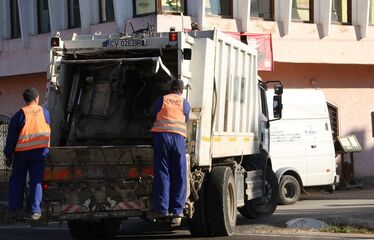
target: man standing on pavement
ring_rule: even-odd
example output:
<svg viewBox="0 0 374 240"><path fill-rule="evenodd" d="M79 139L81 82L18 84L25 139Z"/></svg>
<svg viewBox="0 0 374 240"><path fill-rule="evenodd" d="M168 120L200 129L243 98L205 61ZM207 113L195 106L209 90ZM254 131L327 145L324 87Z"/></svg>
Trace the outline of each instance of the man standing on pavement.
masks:
<svg viewBox="0 0 374 240"><path fill-rule="evenodd" d="M187 190L186 161L186 151L187 123L189 118L190 104L182 96L184 85L182 80L174 80L171 84L171 93L162 97L158 98L154 104L154 113L156 120L151 130L154 138L153 147L154 151L153 164L153 174L154 178L153 185L153 195L154 211L157 217L171 216L180 219L183 215L183 210L185 206Z"/></svg>
<svg viewBox="0 0 374 240"><path fill-rule="evenodd" d="M12 164L12 171L9 182L9 214L17 217L23 210L23 203L27 172L29 175L29 207L31 211L31 220L39 220L41 217L42 183L45 163L45 159L49 151L50 137L50 120L48 111L39 105L39 93L35 88L31 87L23 91L23 98L26 103L24 107L17 112L10 120L4 153L6 157L6 163L9 168Z"/></svg>

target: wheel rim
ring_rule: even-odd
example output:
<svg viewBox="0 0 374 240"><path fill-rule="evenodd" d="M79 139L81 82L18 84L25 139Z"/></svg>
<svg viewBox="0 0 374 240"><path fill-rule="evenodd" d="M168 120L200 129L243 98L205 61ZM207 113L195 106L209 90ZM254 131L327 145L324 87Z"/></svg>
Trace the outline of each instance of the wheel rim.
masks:
<svg viewBox="0 0 374 240"><path fill-rule="evenodd" d="M272 189L270 183L267 181L265 181L265 188L264 186L265 193L263 198L262 199L263 202L267 202L270 201L272 194Z"/></svg>
<svg viewBox="0 0 374 240"><path fill-rule="evenodd" d="M235 201L234 196L234 189L232 184L230 182L228 185L228 195L227 193L226 198L228 209L228 216L230 220L230 223L232 223L236 215L236 211L234 201Z"/></svg>
<svg viewBox="0 0 374 240"><path fill-rule="evenodd" d="M283 193L286 198L292 199L294 198L296 194L296 190L293 184L289 183L287 183L283 188Z"/></svg>

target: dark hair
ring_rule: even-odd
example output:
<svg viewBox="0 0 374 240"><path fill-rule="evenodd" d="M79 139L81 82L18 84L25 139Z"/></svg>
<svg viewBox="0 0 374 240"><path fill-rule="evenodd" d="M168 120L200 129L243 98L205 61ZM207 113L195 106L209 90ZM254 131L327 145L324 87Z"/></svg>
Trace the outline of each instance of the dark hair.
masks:
<svg viewBox="0 0 374 240"><path fill-rule="evenodd" d="M170 89L172 92L176 92L183 91L184 87L184 84L182 80L177 79L172 81Z"/></svg>
<svg viewBox="0 0 374 240"><path fill-rule="evenodd" d="M28 103L34 101L39 95L38 91L33 87L30 87L26 89L23 93L23 97L24 101Z"/></svg>

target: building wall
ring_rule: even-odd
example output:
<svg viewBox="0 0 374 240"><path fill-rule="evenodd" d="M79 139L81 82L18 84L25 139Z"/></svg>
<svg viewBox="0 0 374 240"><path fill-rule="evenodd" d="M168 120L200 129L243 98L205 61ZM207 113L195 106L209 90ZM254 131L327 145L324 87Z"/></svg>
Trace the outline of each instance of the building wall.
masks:
<svg viewBox="0 0 374 240"><path fill-rule="evenodd" d="M24 90L28 87L32 86L36 88L40 95L40 103L43 104L45 95L46 87L47 82L46 73L36 73L32 74L22 75L3 77L0 77L0 114L10 117L15 113L24 105L22 94Z"/></svg>
<svg viewBox="0 0 374 240"><path fill-rule="evenodd" d="M46 71L48 64L48 51L49 37L59 31L63 39L71 39L73 33L84 34L92 34L99 31L105 34L123 32L127 19L131 21L136 29L144 28L148 22L154 24L157 31L168 31L171 26L179 30L183 28L190 29L190 22L197 22L201 29L217 29L225 31L234 31L256 33L272 33L275 68L274 72L261 72L262 79L280 79L286 87L297 88L322 88L329 101L339 107L340 121L340 135L355 133L364 149L362 153L355 154L356 176L374 176L374 162L370 160L374 152L370 114L373 110L374 87L373 75L374 67L374 26L369 25L368 18L369 0L353 0L352 25L331 24L331 0L314 0L314 23L295 22L291 20L291 0L275 0L275 21L265 21L250 16L251 0L233 0L233 19L222 18L218 16L205 16L204 0L188 0L187 16L160 14L137 18L133 17L131 0L114 0L115 22L98 24L99 12L94 10L100 1L79 1L80 5L82 28L68 29L68 21L67 6L65 1L48 0L50 8L51 34L35 34L36 24L35 1L18 1L21 5L22 15L21 19L22 39L10 39L9 1L0 1L0 114L11 115L23 104L21 95L24 88L31 85L35 86L43 96L46 82Z"/></svg>
<svg viewBox="0 0 374 240"><path fill-rule="evenodd" d="M364 177L373 176L374 168L373 159L374 161L374 139L372 135L373 129L372 130L371 114L374 110L374 65L354 65L332 64L307 64L283 63L275 62L275 71L269 72L261 72L260 74L263 80L281 80L285 88L319 88L326 94L327 101L338 107L339 121L339 135L343 136L348 135L355 134L363 149L361 153L354 153L355 177Z"/></svg>

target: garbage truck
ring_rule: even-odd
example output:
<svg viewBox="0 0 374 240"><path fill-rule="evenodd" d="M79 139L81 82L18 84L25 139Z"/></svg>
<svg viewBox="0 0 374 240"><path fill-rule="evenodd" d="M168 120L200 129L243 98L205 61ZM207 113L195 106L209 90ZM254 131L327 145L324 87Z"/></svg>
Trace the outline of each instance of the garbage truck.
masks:
<svg viewBox="0 0 374 240"><path fill-rule="evenodd" d="M131 34L105 35L100 33L90 35L73 35L72 40L63 40L58 36L51 38L51 44L47 91L45 105L49 109L51 117L51 148L46 163L43 185L44 191L44 214L48 220L66 221L73 238L106 238L115 236L128 218L135 217L150 219L152 210L152 160L153 156L151 128L153 124L152 105L156 98L168 93L172 79L181 79L184 83L183 97L190 102L191 110L186 143L188 191L184 214L191 234L195 236L212 236L233 235L235 231L237 210L246 218L259 218L272 215L277 206L278 184L268 157L269 147L269 114L266 99L267 84L275 89L273 112L280 118L282 86L280 82L262 82L257 75L257 47L247 45L217 30L181 32L172 29L168 32L155 32L151 27Z"/></svg>

